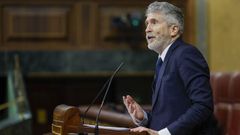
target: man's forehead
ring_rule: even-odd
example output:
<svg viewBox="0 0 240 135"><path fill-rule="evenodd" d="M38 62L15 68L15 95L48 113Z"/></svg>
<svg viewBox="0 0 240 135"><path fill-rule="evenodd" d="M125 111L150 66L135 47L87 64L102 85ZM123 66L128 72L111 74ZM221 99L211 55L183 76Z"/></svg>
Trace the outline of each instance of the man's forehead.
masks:
<svg viewBox="0 0 240 135"><path fill-rule="evenodd" d="M156 13L155 12L147 14L146 19L147 20L154 19L158 19L162 18L163 15L160 13Z"/></svg>

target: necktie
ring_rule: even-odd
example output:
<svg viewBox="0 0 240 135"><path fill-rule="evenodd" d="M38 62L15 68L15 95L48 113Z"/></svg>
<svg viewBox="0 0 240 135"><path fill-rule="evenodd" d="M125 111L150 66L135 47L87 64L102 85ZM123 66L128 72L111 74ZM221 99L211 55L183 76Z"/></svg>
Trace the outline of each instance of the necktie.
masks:
<svg viewBox="0 0 240 135"><path fill-rule="evenodd" d="M158 76L163 62L161 58L158 58L156 65L155 74L153 85L153 91L155 90L156 84L157 79L158 81Z"/></svg>
<svg viewBox="0 0 240 135"><path fill-rule="evenodd" d="M158 76L158 74L162 65L163 62L161 58L158 58L156 65L156 69L155 73L156 71L155 75L156 73L156 79Z"/></svg>

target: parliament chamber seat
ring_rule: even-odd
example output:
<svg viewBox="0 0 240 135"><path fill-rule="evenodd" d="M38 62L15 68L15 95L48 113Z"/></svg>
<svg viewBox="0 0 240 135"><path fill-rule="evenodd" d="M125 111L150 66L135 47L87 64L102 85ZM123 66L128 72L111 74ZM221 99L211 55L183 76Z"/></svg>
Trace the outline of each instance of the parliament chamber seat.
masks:
<svg viewBox="0 0 240 135"><path fill-rule="evenodd" d="M231 73L227 73L220 72L216 73L211 73L210 79L211 77L210 81L212 88L214 97L214 101L215 103L224 102L229 102L230 98L228 97L230 96L229 89L229 84L231 76Z"/></svg>
<svg viewBox="0 0 240 135"><path fill-rule="evenodd" d="M230 115L232 108L232 106L230 104L220 103L216 105L215 106L215 115L219 123L219 125L218 125L221 129L221 130L224 134L228 133L226 132L229 131L229 125L228 123Z"/></svg>
<svg viewBox="0 0 240 135"><path fill-rule="evenodd" d="M230 115L229 126L229 130L228 135L240 135L240 103L236 104L234 104L231 111Z"/></svg>
<svg viewBox="0 0 240 135"><path fill-rule="evenodd" d="M240 103L240 72L236 72L236 74L235 72L231 78L230 85L229 84L230 98L231 102L236 103Z"/></svg>
<svg viewBox="0 0 240 135"><path fill-rule="evenodd" d="M211 86L212 86L214 101L215 107L214 112L217 119L218 119L219 125L222 129L225 135L240 135L240 72L227 73L223 72L217 72L215 73L211 73L210 80Z"/></svg>

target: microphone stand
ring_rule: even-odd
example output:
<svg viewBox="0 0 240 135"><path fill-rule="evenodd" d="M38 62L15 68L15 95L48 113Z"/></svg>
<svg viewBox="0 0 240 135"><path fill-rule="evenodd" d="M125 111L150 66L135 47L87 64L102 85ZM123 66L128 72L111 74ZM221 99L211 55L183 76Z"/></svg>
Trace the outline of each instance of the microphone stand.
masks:
<svg viewBox="0 0 240 135"><path fill-rule="evenodd" d="M123 65L125 63L122 62L115 71L109 80L108 86L106 91L105 92L101 105L98 113L96 119L95 131L95 135L99 135L99 117L104 103L109 90L113 79L115 75L120 69Z"/></svg>
<svg viewBox="0 0 240 135"><path fill-rule="evenodd" d="M108 79L104 84L100 91L99 91L97 95L88 107L85 111L83 115L83 123L84 125L84 121L87 113L90 108L95 102L100 95L104 90L108 83L109 83L110 79Z"/></svg>

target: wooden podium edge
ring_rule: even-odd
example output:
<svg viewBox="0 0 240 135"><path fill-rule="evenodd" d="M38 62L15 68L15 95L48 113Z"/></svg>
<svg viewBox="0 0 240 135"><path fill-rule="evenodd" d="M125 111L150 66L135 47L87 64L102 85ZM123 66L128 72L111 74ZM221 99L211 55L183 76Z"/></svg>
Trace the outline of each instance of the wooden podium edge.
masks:
<svg viewBox="0 0 240 135"><path fill-rule="evenodd" d="M80 113L80 111L78 107L71 106L65 105L61 104L63 105L59 105L54 109L53 116L53 122L51 126L52 128L52 134L55 135L68 135L68 133L95 133L95 128L93 127L89 127L85 125L81 122ZM128 130L120 130L102 129L100 126L99 131L99 135L147 135L147 132L143 132L139 133L131 132Z"/></svg>

